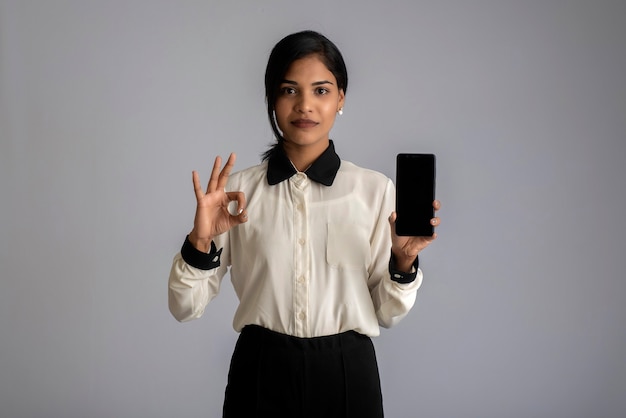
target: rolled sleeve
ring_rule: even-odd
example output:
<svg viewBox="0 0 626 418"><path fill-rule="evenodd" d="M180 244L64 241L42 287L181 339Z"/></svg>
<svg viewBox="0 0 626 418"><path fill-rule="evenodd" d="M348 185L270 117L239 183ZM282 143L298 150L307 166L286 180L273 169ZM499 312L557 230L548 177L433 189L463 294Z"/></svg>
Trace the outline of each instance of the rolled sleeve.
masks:
<svg viewBox="0 0 626 418"><path fill-rule="evenodd" d="M216 244L212 241L210 251L206 253L195 248L187 236L181 249L181 255L184 261L191 266L203 270L210 270L220 266L220 260L222 249L217 250Z"/></svg>
<svg viewBox="0 0 626 418"><path fill-rule="evenodd" d="M416 256L412 266L411 272L406 272L398 270L396 267L395 259L392 254L390 257L389 266L389 271L391 279L399 283L405 284L412 283L416 279L419 266L419 256Z"/></svg>

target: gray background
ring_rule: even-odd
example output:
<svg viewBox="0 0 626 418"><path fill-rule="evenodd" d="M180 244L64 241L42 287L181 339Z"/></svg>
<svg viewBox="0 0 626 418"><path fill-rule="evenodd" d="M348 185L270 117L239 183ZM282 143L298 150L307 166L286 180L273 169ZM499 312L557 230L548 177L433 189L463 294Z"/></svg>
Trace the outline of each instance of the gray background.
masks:
<svg viewBox="0 0 626 418"><path fill-rule="evenodd" d="M626 417L626 310L625 297L626 199L626 4L622 1L500 1L496 0L378 1L43 1L1 1L0 6L0 417L218 417L220 413L227 370L236 335L230 326L236 302L229 280L201 320L179 325L167 312L167 278L172 258L192 224L194 205L190 170L199 169L206 180L214 155L237 151L239 169L257 163L272 135L264 116L263 71L269 50L283 35L309 27L327 34L344 52L351 76L344 116L339 118L332 135L343 158L393 176L396 152L435 152L438 156L438 196L443 203L440 239L422 255L426 278L415 308L403 322L376 339L388 417Z"/></svg>

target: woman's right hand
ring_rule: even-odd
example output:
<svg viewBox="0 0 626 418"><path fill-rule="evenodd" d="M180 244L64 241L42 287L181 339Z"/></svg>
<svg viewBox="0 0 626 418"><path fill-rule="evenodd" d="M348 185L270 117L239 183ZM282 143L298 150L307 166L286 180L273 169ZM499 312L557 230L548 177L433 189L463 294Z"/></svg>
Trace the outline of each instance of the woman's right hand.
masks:
<svg viewBox="0 0 626 418"><path fill-rule="evenodd" d="M225 187L236 158L235 154L231 153L223 169L221 169L222 158L218 156L216 157L206 192L201 187L198 173L194 170L192 175L197 204L193 230L189 233L189 240L199 251L208 252L213 238L227 231L232 227L247 221L247 213L245 209L245 197L243 192L226 192ZM237 211L234 215L229 212L228 207L231 201L237 201Z"/></svg>

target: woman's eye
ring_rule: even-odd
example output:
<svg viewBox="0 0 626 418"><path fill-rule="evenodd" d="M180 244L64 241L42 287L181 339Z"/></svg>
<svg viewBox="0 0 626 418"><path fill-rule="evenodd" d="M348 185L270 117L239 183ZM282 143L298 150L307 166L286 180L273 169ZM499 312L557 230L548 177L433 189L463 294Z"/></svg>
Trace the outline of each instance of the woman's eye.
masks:
<svg viewBox="0 0 626 418"><path fill-rule="evenodd" d="M320 95L324 95L328 93L329 92L328 89L321 87L317 89L316 90L316 94Z"/></svg>
<svg viewBox="0 0 626 418"><path fill-rule="evenodd" d="M296 90L294 88L290 87L284 87L281 89L283 94L287 95L291 95L295 94Z"/></svg>

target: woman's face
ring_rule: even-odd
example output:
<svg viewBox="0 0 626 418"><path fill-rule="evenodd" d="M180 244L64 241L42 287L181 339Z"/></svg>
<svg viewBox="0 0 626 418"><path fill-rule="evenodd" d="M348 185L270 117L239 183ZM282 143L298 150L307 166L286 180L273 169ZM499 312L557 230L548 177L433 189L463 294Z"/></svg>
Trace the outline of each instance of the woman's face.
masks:
<svg viewBox="0 0 626 418"><path fill-rule="evenodd" d="M329 144L329 133L334 123L337 111L344 106L344 91L338 88L336 79L317 55L310 55L292 62L280 86L280 91L277 97L275 105L276 120L286 142L286 147L309 147L319 153L323 152Z"/></svg>

